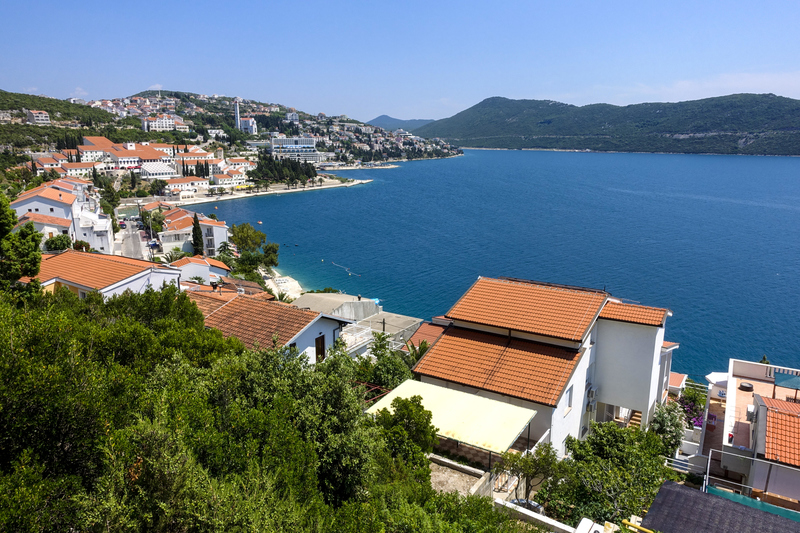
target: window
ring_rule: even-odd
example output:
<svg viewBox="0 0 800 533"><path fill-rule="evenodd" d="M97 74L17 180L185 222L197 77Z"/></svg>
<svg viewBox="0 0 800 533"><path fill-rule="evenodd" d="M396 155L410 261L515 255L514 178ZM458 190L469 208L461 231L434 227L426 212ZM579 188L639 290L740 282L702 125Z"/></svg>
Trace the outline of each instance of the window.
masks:
<svg viewBox="0 0 800 533"><path fill-rule="evenodd" d="M37 208L35 208L35 212L39 212L39 209Z"/></svg>
<svg viewBox="0 0 800 533"><path fill-rule="evenodd" d="M571 411L573 402L573 386L570 386L567 390L565 394L565 398L566 406L565 410L564 415L565 416Z"/></svg>
<svg viewBox="0 0 800 533"><path fill-rule="evenodd" d="M54 208L51 207L50 210L50 212L54 212Z"/></svg>

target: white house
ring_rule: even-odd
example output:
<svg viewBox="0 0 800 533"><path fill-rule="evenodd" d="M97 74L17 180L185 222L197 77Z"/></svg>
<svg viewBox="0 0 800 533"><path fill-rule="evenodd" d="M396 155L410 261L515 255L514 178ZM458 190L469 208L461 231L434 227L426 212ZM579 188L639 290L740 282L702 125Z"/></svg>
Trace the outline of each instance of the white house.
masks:
<svg viewBox="0 0 800 533"><path fill-rule="evenodd" d="M231 270L225 263L214 259L197 255L192 257L185 257L171 263L170 265L179 269L183 272L182 279L187 280L198 277L202 278L207 283L214 281L219 281L220 278L226 277L230 274Z"/></svg>
<svg viewBox="0 0 800 533"><path fill-rule="evenodd" d="M49 125L51 124L49 115L46 111L34 110L27 110L27 121L29 124L40 125Z"/></svg>
<svg viewBox="0 0 800 533"><path fill-rule="evenodd" d="M85 297L89 292L96 291L105 296L121 294L127 290L140 293L149 288L159 289L165 284L179 284L181 273L179 269L156 263L117 256L81 252L73 250L66 250L53 254L43 254L39 274L34 278L39 280L45 292L51 292L60 287L65 287L81 297ZM21 283L28 283L31 278L21 278Z"/></svg>
<svg viewBox="0 0 800 533"><path fill-rule="evenodd" d="M209 183L209 180L204 178L199 178L195 176L180 177L182 178L167 179L168 189L172 190L177 189L181 191L188 191L198 193L207 191Z"/></svg>
<svg viewBox="0 0 800 533"><path fill-rule="evenodd" d="M724 403L724 420L722 428L718 427L721 421L716 421L716 432L722 431L723 437L719 452L711 451L711 460L718 460L722 469L742 475L741 484L747 493L764 501L796 509L796 502L800 497L800 369L735 359L730 359L727 373L721 373L726 377L710 386L711 395ZM796 500L787 505L786 498Z"/></svg>
<svg viewBox="0 0 800 533"><path fill-rule="evenodd" d="M246 176L240 173L238 174L216 174L211 177L211 183L216 186L229 189L246 184Z"/></svg>
<svg viewBox="0 0 800 533"><path fill-rule="evenodd" d="M75 239L73 223L72 219L62 218L50 216L39 213L26 213L18 218L18 223L15 229L29 222L33 223L35 230L43 235L41 247L44 251L44 244L46 240L61 234L68 235L71 239Z"/></svg>
<svg viewBox="0 0 800 533"><path fill-rule="evenodd" d="M171 249L178 246L182 251L190 253L193 251L192 239L193 223L195 213L181 208L174 208L164 213L165 220L164 225L164 231L159 233L159 237L165 249ZM225 222L211 219L198 212L198 220L203 234L204 246L204 254L208 256L216 256L218 245L228 241L228 228Z"/></svg>
<svg viewBox="0 0 800 533"><path fill-rule="evenodd" d="M422 381L475 394L536 410L537 414L530 426L532 441L550 442L563 455L566 436L586 437L591 421L616 421L627 424L646 424L651 418L657 404L666 401L672 351L662 351L665 320L672 313L666 309L621 303L605 291L504 278L479 278L446 315L451 324L413 369Z"/></svg>
<svg viewBox="0 0 800 533"><path fill-rule="evenodd" d="M240 130L246 133L255 135L257 132L257 126L256 122L254 118L247 117L240 120Z"/></svg>
<svg viewBox="0 0 800 533"><path fill-rule="evenodd" d="M279 345L294 347L313 363L323 361L326 352L338 338L342 327L352 321L304 310L277 302L268 301L259 297L242 295L228 296L189 292L189 296L195 301L205 317L205 325L220 330L226 337L231 336L239 338L248 347L272 348L275 335Z"/></svg>
<svg viewBox="0 0 800 533"><path fill-rule="evenodd" d="M53 187L47 187L47 183L34 189L24 192L16 199L10 203L10 207L17 213L18 219L26 213L40 213L49 216L73 220L78 211L77 203L77 196Z"/></svg>

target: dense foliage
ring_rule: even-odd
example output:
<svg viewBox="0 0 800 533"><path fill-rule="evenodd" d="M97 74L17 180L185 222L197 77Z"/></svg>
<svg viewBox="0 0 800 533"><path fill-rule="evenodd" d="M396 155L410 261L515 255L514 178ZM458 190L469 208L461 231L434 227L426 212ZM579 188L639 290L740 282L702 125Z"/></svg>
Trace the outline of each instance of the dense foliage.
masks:
<svg viewBox="0 0 800 533"><path fill-rule="evenodd" d="M313 180L317 175L316 168L311 163L303 163L289 159L275 159L266 151L262 150L259 154L256 168L248 172L248 177L255 182L264 182L268 183L277 182L285 182L290 185L294 185L300 183L305 183L309 180Z"/></svg>
<svg viewBox="0 0 800 533"><path fill-rule="evenodd" d="M84 105L74 104L63 100L20 93L14 93L0 90L0 110L20 111L21 109L46 111L50 116L51 121L60 121L73 120L86 125L101 123L109 123L114 121L115 116L106 111Z"/></svg>
<svg viewBox="0 0 800 533"><path fill-rule="evenodd" d="M524 148L637 152L712 153L766 155L800 155L800 101L768 94L738 94L728 96L676 103L647 103L625 106L596 104L579 107L552 101L534 100L513 100L499 97L489 98L472 107L453 116L418 128L414 134L430 138L438 137L450 140L461 146L518 149Z"/></svg>
<svg viewBox="0 0 800 533"><path fill-rule="evenodd" d="M662 441L655 433L619 427L613 422L600 424L592 423L590 435L583 442L568 436L566 446L569 457L563 460L558 467L558 475L544 482L536 495L537 502L543 504L547 515L570 525L576 525L582 517L589 517L598 522L608 521L617 523L633 514L641 516L642 511L648 509L663 482L674 477L674 472L664 465Z"/></svg>
<svg viewBox="0 0 800 533"><path fill-rule="evenodd" d="M692 381L689 381L686 388L682 391L677 401L681 407L685 416L686 422L689 427L702 427L703 423L703 419L707 397L707 392L701 388L689 385Z"/></svg>
<svg viewBox="0 0 800 533"><path fill-rule="evenodd" d="M672 457L680 446L684 436L685 421L684 412L679 403L670 401L664 404L658 404L655 411L653 418L648 426L647 430L658 435L662 442L664 448L663 455L667 457Z"/></svg>
<svg viewBox="0 0 800 533"><path fill-rule="evenodd" d="M104 300L96 292L82 300L65 289L19 301L5 292L0 298L0 531L519 531L523 527L493 509L490 500L435 494L428 480L427 464L419 458L431 445L430 413L415 399L401 401L375 423L363 414L363 389L353 385L356 363L340 350L332 350L323 363L311 366L295 350L283 347L254 351L203 326L203 316L185 294L169 288L139 295L130 293Z"/></svg>

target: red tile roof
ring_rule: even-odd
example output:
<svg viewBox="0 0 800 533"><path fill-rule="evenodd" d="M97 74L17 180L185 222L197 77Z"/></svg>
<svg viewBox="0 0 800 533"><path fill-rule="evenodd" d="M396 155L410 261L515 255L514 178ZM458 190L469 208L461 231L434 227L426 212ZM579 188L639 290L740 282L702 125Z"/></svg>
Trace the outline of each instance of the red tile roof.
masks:
<svg viewBox="0 0 800 533"><path fill-rule="evenodd" d="M54 188L46 187L41 189L33 189L22 194L15 200L11 204L12 206L25 200L28 200L34 197L41 197L61 203L70 204L74 203L77 197L74 195Z"/></svg>
<svg viewBox="0 0 800 533"><path fill-rule="evenodd" d="M595 320L608 296L606 292L518 280L479 278L446 315L447 318L574 341L581 341Z"/></svg>
<svg viewBox="0 0 800 533"><path fill-rule="evenodd" d="M676 388L682 387L685 383L688 376L686 374L682 374L673 372L670 372L669 381L669 387Z"/></svg>
<svg viewBox="0 0 800 533"><path fill-rule="evenodd" d="M619 302L608 301L600 314L600 318L604 319L620 321L652 326L662 326L667 317L670 312L666 309L638 305Z"/></svg>
<svg viewBox="0 0 800 533"><path fill-rule="evenodd" d="M279 345L285 345L319 317L321 313L316 313L254 297L239 295L226 302L217 297L202 293L189 292L189 297L196 302L206 318L205 325L219 330L227 337L237 337L246 345L252 348L256 343L263 348L273 347L273 335L277 334Z"/></svg>
<svg viewBox="0 0 800 533"><path fill-rule="evenodd" d="M229 271L232 270L225 263L211 258L206 258L200 255L196 255L192 257L185 257L171 263L170 264L175 267L181 267L190 264L196 264L206 266L211 266Z"/></svg>
<svg viewBox="0 0 800 533"><path fill-rule="evenodd" d="M800 404L767 398L761 398L767 406L765 449L765 456L767 460L775 461L795 466L800 466Z"/></svg>
<svg viewBox="0 0 800 533"><path fill-rule="evenodd" d="M579 352L549 345L450 326L415 367L414 371L418 374L519 398L550 406L555 406L579 358Z"/></svg>
<svg viewBox="0 0 800 533"><path fill-rule="evenodd" d="M43 254L39 273L35 278L44 284L52 280L60 280L92 289L102 289L108 287L152 268L161 269L169 268L161 264L140 260L103 254L81 252L73 250L66 250L56 254ZM19 280L26 284L31 278L26 277Z"/></svg>
<svg viewBox="0 0 800 533"><path fill-rule="evenodd" d="M18 219L20 224L30 221L35 222L62 227L68 227L72 225L72 221L68 219L62 218L32 212L30 213L25 213Z"/></svg>
<svg viewBox="0 0 800 533"><path fill-rule="evenodd" d="M666 350L675 349L679 347L679 343L666 341L663 341L662 346L662 350Z"/></svg>
<svg viewBox="0 0 800 533"><path fill-rule="evenodd" d="M409 339L409 342L415 346L418 347L423 340L427 342L429 346L432 346L445 330L446 327L427 322L423 322L416 331ZM407 351L407 347L403 345L402 349Z"/></svg>

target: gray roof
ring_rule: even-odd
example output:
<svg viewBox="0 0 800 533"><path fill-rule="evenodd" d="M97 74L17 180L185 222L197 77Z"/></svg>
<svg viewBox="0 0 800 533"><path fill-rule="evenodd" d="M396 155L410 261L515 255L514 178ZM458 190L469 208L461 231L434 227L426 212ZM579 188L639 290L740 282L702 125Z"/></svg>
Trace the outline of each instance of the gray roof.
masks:
<svg viewBox="0 0 800 533"><path fill-rule="evenodd" d="M394 335L408 329L406 338L410 338L411 336L421 323L422 319L412 317L383 311L358 322L359 325L363 325L370 326L373 331L384 331L389 334ZM385 321L385 329L384 326L384 319Z"/></svg>
<svg viewBox="0 0 800 533"><path fill-rule="evenodd" d="M358 297L353 295L334 293L305 293L291 303L300 308L307 308L313 311L326 314L330 314L344 303L354 301L358 301Z"/></svg>
<svg viewBox="0 0 800 533"><path fill-rule="evenodd" d="M667 480L661 487L654 501L643 520L642 527L664 533L684 533L701 532L774 533L800 530L800 523L781 516L747 506L716 495L705 493Z"/></svg>

